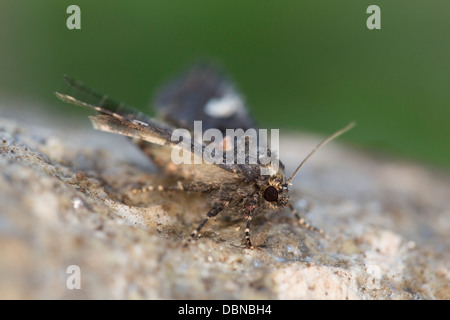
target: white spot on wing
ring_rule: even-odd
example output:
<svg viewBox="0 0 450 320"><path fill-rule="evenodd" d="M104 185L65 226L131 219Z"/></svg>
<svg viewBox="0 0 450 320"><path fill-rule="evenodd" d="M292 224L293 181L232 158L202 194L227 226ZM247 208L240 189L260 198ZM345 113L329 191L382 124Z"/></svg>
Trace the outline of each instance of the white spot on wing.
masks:
<svg viewBox="0 0 450 320"><path fill-rule="evenodd" d="M204 108L204 112L208 115L212 117L219 118L224 118L229 117L236 113L244 111L244 107L243 102L237 94L231 93L226 93L223 97L219 98L213 98L208 101Z"/></svg>

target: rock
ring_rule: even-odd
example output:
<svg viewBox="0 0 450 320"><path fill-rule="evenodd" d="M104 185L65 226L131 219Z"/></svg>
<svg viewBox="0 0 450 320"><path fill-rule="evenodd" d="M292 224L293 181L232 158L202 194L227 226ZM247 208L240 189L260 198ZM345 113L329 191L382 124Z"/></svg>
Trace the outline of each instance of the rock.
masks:
<svg viewBox="0 0 450 320"><path fill-rule="evenodd" d="M0 299L250 299L450 299L450 240L450 181L448 173L398 159L391 159L332 142L313 156L294 180L294 203L299 207L312 205L306 220L325 230L327 237L300 227L287 210L255 217L252 231L255 250L246 249L243 243L244 221L217 218L208 223L198 241L188 241L190 232L202 219L208 208L203 196L173 192L166 194L156 192L134 195L129 191L136 186L164 183L165 178L157 172L146 157L125 138L84 128L58 127L49 121L47 127L30 125L4 118L0 122ZM289 173L319 141L318 137L292 132L281 136L281 155Z"/></svg>

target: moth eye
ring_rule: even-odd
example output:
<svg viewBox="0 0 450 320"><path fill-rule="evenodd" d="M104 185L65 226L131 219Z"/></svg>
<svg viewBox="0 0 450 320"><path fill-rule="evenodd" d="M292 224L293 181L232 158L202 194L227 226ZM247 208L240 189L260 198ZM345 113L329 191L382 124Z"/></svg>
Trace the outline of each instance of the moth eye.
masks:
<svg viewBox="0 0 450 320"><path fill-rule="evenodd" d="M271 186L269 186L265 189L264 194L264 198L265 200L270 202L274 202L278 200L278 191L275 187Z"/></svg>

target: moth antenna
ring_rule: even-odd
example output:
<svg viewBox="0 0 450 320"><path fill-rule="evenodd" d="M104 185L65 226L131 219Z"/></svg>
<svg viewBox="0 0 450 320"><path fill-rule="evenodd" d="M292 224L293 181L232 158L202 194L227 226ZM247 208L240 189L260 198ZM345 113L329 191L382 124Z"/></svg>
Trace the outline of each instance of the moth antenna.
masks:
<svg viewBox="0 0 450 320"><path fill-rule="evenodd" d="M300 169L304 164L317 150L328 142L334 139L353 128L355 126L355 122L351 122L345 127L337 131L325 139L316 146L306 157L300 164L295 171L291 177L287 180L287 184L289 184L292 179L293 179Z"/></svg>

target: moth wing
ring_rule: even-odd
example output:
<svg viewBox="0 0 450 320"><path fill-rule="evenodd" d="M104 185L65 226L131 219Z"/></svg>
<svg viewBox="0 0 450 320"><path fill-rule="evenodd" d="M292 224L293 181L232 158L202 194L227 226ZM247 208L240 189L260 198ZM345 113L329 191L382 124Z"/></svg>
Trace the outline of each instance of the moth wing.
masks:
<svg viewBox="0 0 450 320"><path fill-rule="evenodd" d="M119 134L143 141L151 143L151 147L150 157L169 174L195 182L199 182L213 184L236 181L239 180L239 171L233 170L233 166L221 165L214 164L214 159L203 153L203 146L186 139L177 142L171 140L173 130L167 127L162 129L147 123L134 121L103 114L90 117L95 129ZM189 163L174 164L172 157L174 149L177 154L181 152L185 153L187 158L190 159Z"/></svg>
<svg viewBox="0 0 450 320"><path fill-rule="evenodd" d="M241 95L236 89L230 80L215 66L208 64L199 64L194 66L185 73L164 87L157 96L155 104L158 114L167 122L177 127L185 128L192 132L194 131L194 121L202 121L202 131L213 128L218 129L226 136L226 129L241 129L246 132L250 129L256 129L256 125L249 112ZM235 149L234 154L235 163L228 166L231 170L239 172L244 179L252 181L260 177L262 171L267 172L278 171L278 167L271 169L271 164L261 164L259 152L255 156L247 151L243 156ZM255 130L258 145L267 139L260 136L259 132ZM263 150L266 152L271 150Z"/></svg>
<svg viewBox="0 0 450 320"><path fill-rule="evenodd" d="M145 142L144 145L156 145L161 147L156 152L166 158L166 166L174 165L170 158L173 148L186 152L192 163L202 163L198 165L180 164L174 174L194 181L228 181L239 179L239 174L232 165L220 164L214 165L214 160L208 153L204 153L204 146L194 142L190 139L181 139L181 141L172 141L172 137L174 128L166 124L149 117L135 109L129 106L117 102L90 89L80 82L66 77L64 77L74 94L72 95L56 92L56 96L65 102L94 110L98 113L98 115L89 117L95 129L118 134L126 136L138 141ZM87 102L79 99L80 96L93 102Z"/></svg>
<svg viewBox="0 0 450 320"><path fill-rule="evenodd" d="M153 143L161 145L166 145L170 141L171 127L163 123L151 118L134 108L122 103L119 103L105 95L98 93L87 87L83 83L65 76L64 79L67 83L69 87L69 94L65 94L57 92L55 93L58 98L65 102L90 109L96 111L99 115L90 117L92 123L95 129L115 133L134 138L138 138Z"/></svg>
<svg viewBox="0 0 450 320"><path fill-rule="evenodd" d="M160 90L155 102L155 106L158 113L164 120L176 127L186 128L192 132L194 128L194 121L202 121L202 126L203 130L214 128L219 129L224 135L227 129L236 129L240 128L246 130L255 126L246 106L244 100L227 77L214 66L206 64L198 64Z"/></svg>

